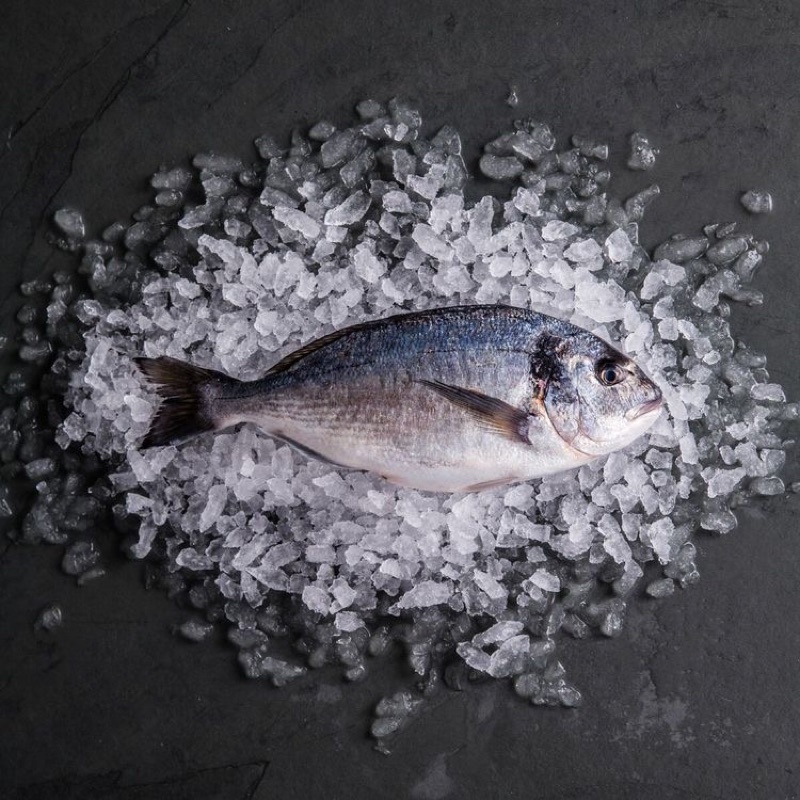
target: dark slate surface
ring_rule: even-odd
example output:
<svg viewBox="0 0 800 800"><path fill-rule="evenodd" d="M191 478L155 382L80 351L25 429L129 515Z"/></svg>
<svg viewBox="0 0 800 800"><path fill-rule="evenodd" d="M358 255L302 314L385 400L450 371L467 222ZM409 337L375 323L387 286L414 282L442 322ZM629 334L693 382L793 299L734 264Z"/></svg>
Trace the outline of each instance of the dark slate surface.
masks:
<svg viewBox="0 0 800 800"><path fill-rule="evenodd" d="M468 157L516 116L531 115L551 123L561 139L578 131L608 140L621 154L632 129L647 131L662 150L654 175L664 192L641 230L645 243L713 221L743 220L773 247L756 286L766 294L764 309L735 309L735 329L769 356L771 373L799 398L798 171L800 164L800 6L792 2L429 2L383 3L189 0L162 2L12 0L5 4L0 35L0 134L0 215L2 318L6 327L18 304L15 284L70 262L47 247L43 235L51 211L67 202L82 207L97 228L133 210L146 199L146 177L163 162L179 162L202 148L248 154L252 137L265 130L278 135L326 116L343 123L356 100L402 93L418 103L431 127L450 121L465 135ZM563 658L585 695L584 707L571 711L531 708L500 684L442 695L386 758L373 752L365 734L369 710L406 677L396 661L377 665L363 685L345 685L326 672L279 691L241 678L228 646L179 643L169 631L182 612L161 594L144 592L139 565L115 560L107 577L80 589L58 571L58 549L0 546L0 796L15 798L242 798L534 798L538 800L793 798L800 796L798 669L800 663L798 495L760 504L741 516L740 529L724 539L700 538L702 583L665 601L636 603L621 639L564 645ZM748 219L736 201L741 190L762 187L772 191L777 209L770 217ZM54 637L35 634L31 625L45 602L62 603L65 625ZM618 192L643 185L643 178L621 170L616 158ZM521 104L513 111L504 102L511 82L517 85ZM792 453L786 474L798 480L798 454Z"/></svg>

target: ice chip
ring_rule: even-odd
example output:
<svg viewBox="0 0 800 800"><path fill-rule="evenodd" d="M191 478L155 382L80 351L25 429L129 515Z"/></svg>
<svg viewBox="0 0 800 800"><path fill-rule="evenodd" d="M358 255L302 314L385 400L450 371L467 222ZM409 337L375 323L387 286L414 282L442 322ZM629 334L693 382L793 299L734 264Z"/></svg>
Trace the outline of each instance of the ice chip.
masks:
<svg viewBox="0 0 800 800"><path fill-rule="evenodd" d="M50 632L55 630L61 626L63 622L63 612L61 606L54 603L46 606L42 609L37 618L34 627L38 629Z"/></svg>
<svg viewBox="0 0 800 800"><path fill-rule="evenodd" d="M531 581L537 586L543 590L549 592L558 592L561 587L560 581L557 575L552 574L545 569L541 568L535 572L531 578Z"/></svg>
<svg viewBox="0 0 800 800"><path fill-rule="evenodd" d="M284 223L286 226L299 233L308 240L314 240L320 235L321 229L320 224L306 213L295 208L283 207L276 207L273 212L274 218L278 221Z"/></svg>
<svg viewBox="0 0 800 800"><path fill-rule="evenodd" d="M346 226L351 225L361 220L367 212L371 204L371 198L363 192L359 191L351 195L341 203L335 207L327 211L324 218L324 224L330 226Z"/></svg>
<svg viewBox="0 0 800 800"><path fill-rule="evenodd" d="M226 486L220 484L216 484L209 489L208 498L199 520L199 529L202 531L208 530L218 519L225 507L228 497L228 490Z"/></svg>
<svg viewBox="0 0 800 800"><path fill-rule="evenodd" d="M489 665L486 671L495 678L502 678L521 673L529 665L530 639L528 635L522 634L507 640L500 645L495 652L491 654Z"/></svg>
<svg viewBox="0 0 800 800"><path fill-rule="evenodd" d="M630 138L630 154L627 165L630 169L643 171L650 170L655 166L656 158L658 151L653 148L648 138L643 134L639 132L634 132Z"/></svg>
<svg viewBox="0 0 800 800"><path fill-rule="evenodd" d="M715 497L728 495L738 486L746 475L746 470L740 467L728 470L709 467L702 471L702 475L707 484L708 497Z"/></svg>
<svg viewBox="0 0 800 800"><path fill-rule="evenodd" d="M604 249L605 253L610 260L615 263L621 263L630 259L634 252L634 248L627 235L623 229L618 228L609 235L605 242Z"/></svg>
<svg viewBox="0 0 800 800"><path fill-rule="evenodd" d="M488 178L499 181L510 181L522 174L524 168L521 162L515 157L485 154L480 158L479 167L482 173Z"/></svg>
<svg viewBox="0 0 800 800"><path fill-rule="evenodd" d="M491 665L491 656L487 653L468 642L461 642L456 648L459 655L470 667L478 671L488 673Z"/></svg>
<svg viewBox="0 0 800 800"><path fill-rule="evenodd" d="M71 239L82 240L85 235L85 223L82 215L77 209L61 208L55 212L53 219L54 223L63 234Z"/></svg>
<svg viewBox="0 0 800 800"><path fill-rule="evenodd" d="M524 624L518 621L507 620L496 623L474 637L472 641L477 647L484 647L502 643L521 634L524 628Z"/></svg>
<svg viewBox="0 0 800 800"><path fill-rule="evenodd" d="M588 239L575 242L564 251L564 256L572 262L579 263L593 260L602 254L602 249L598 243L593 239Z"/></svg>
<svg viewBox="0 0 800 800"><path fill-rule="evenodd" d="M67 548L62 559L62 568L65 573L75 576L82 574L96 565L100 559L100 553L93 542L82 540L74 543Z"/></svg>
<svg viewBox="0 0 800 800"><path fill-rule="evenodd" d="M452 253L451 249L442 238L433 231L430 226L424 223L419 223L413 230L412 237L423 252L439 260L448 260Z"/></svg>
<svg viewBox="0 0 800 800"><path fill-rule="evenodd" d="M413 608L423 608L445 603L451 597L451 589L446 582L439 582L432 580L427 580L419 583L415 586L404 593L396 605L400 609Z"/></svg>
<svg viewBox="0 0 800 800"><path fill-rule="evenodd" d="M779 384L769 383L757 384L752 387L750 393L753 399L759 401L786 402L786 397L783 388Z"/></svg>
<svg viewBox="0 0 800 800"><path fill-rule="evenodd" d="M213 624L199 620L193 619L183 622L178 626L177 631L183 638L194 643L198 643L206 640L213 634L214 628Z"/></svg>
<svg viewBox="0 0 800 800"><path fill-rule="evenodd" d="M575 225L565 221L559 220L552 220L543 227L541 233L542 239L549 242L567 239L578 233L580 229Z"/></svg>
<svg viewBox="0 0 800 800"><path fill-rule="evenodd" d="M750 190L741 195L740 199L741 205L749 212L753 214L759 214L770 213L773 208L772 196L768 192L762 191Z"/></svg>
<svg viewBox="0 0 800 800"><path fill-rule="evenodd" d="M308 586L303 589L302 596L303 603L311 610L322 615L327 615L331 607L331 598L329 593L323 588L315 586Z"/></svg>

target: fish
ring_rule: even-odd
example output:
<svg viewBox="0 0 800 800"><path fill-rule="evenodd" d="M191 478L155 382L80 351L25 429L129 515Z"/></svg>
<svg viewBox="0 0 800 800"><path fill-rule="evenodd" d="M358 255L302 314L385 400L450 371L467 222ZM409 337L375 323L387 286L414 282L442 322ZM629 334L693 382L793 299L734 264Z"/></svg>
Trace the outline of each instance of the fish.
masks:
<svg viewBox="0 0 800 800"><path fill-rule="evenodd" d="M135 363L162 399L141 447L167 446L201 433L250 423L308 456L346 469L375 472L393 484L431 492L471 492L538 478L580 466L631 443L654 423L662 409L662 392L634 361L592 333L561 319L525 309L501 305L452 306L400 314L347 327L307 343L277 362L260 380L246 381L169 357L136 358Z"/></svg>

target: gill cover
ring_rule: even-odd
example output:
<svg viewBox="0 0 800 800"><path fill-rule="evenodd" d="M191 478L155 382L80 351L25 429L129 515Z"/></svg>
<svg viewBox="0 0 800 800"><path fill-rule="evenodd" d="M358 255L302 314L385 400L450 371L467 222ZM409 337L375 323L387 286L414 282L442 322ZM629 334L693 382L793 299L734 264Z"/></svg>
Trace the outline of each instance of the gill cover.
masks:
<svg viewBox="0 0 800 800"><path fill-rule="evenodd" d="M630 443L650 427L657 417L661 402L661 392L633 361L594 335L586 333L559 340L554 349L544 401L548 416L561 438L574 449L591 456L603 455Z"/></svg>

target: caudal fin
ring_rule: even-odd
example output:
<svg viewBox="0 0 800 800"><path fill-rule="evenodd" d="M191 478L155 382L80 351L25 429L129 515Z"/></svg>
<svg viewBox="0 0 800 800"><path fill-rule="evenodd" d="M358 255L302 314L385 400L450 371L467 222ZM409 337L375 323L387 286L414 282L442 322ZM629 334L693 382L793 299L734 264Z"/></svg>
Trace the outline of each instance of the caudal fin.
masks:
<svg viewBox="0 0 800 800"><path fill-rule="evenodd" d="M222 373L194 366L169 357L149 358L140 357L134 359L137 366L155 388L162 400L142 445L143 448L166 445L216 428L217 424L213 414L212 403L216 388L234 381Z"/></svg>

